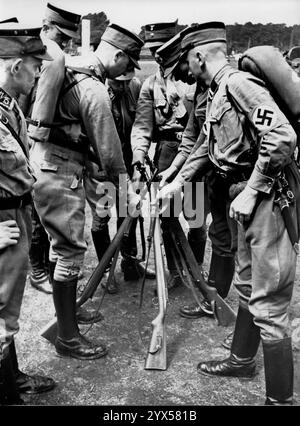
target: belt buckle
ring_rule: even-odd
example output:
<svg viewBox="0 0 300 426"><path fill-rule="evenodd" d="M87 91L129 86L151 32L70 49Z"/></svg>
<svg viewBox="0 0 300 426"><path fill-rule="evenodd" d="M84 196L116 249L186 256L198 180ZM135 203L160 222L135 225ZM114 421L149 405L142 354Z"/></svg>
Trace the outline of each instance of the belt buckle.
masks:
<svg viewBox="0 0 300 426"><path fill-rule="evenodd" d="M182 134L184 133L180 132L175 132L176 139L180 141L182 140Z"/></svg>

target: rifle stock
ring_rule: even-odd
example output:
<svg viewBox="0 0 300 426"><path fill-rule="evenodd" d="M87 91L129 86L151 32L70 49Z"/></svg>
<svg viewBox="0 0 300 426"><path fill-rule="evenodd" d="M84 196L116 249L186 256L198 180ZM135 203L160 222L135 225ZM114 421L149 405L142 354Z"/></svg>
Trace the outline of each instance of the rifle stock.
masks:
<svg viewBox="0 0 300 426"><path fill-rule="evenodd" d="M188 265L189 265L192 274L196 285L199 290L203 295L206 298L211 302L214 314L218 322L218 324L227 327L234 323L236 319L236 314L228 304L220 297L215 288L208 286L203 277L200 270L192 250L187 240L183 230L180 224L178 219L174 219L171 226L170 226L169 230L175 237L178 241Z"/></svg>
<svg viewBox="0 0 300 426"><path fill-rule="evenodd" d="M154 226L154 251L157 286L157 292L159 304L159 312L156 318L152 322L152 335L148 352L145 364L145 369L166 370L167 366L166 345L166 331L165 322L167 299L167 287L164 268L162 248L161 245L161 236L160 219L156 217Z"/></svg>

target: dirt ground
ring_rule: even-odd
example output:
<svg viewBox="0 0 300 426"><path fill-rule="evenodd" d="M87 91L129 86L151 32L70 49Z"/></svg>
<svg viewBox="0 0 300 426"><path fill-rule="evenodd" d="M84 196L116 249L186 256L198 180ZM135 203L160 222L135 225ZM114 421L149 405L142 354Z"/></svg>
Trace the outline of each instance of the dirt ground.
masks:
<svg viewBox="0 0 300 426"><path fill-rule="evenodd" d="M257 357L257 375L253 380L247 381L234 378L211 378L197 374L196 367L198 362L216 357L223 358L229 354L220 344L230 329L218 326L214 320L206 317L194 320L186 319L179 316L178 311L182 305L193 301L190 290L183 286L170 293L167 311L167 357L168 365L166 371L144 370L144 364L151 333L151 322L157 314L157 307L153 298L154 281L146 281L143 309L139 312L139 302L141 282L124 282L120 270L120 258L117 267L117 277L121 289L117 295L106 295L101 307L105 319L91 328L81 325L82 332L87 332L87 337L96 342L103 341L110 348L107 356L98 360L86 361L58 357L53 346L38 334L43 326L53 318L54 311L52 297L36 290L27 283L20 320L21 327L16 339L16 344L22 369L28 372L41 372L53 377L57 383L57 387L51 392L36 396L24 396L26 403L33 406L104 406L108 405L161 406L165 405L178 406L254 406L264 404L264 374L261 347ZM297 269L297 277L290 314L294 329L295 389L295 404L300 406L300 289L299 285L300 262ZM84 284L97 263L90 235L90 212L87 208L86 238L89 245L85 261L84 278L79 282ZM93 300L87 303L88 307L98 308L102 292L99 287ZM231 289L228 300L233 308L237 309L237 296L235 290ZM208 242L205 261L206 269L210 256L210 243ZM110 223L111 233L115 228L115 218ZM153 254L149 262L153 268ZM142 339L139 334L140 328Z"/></svg>

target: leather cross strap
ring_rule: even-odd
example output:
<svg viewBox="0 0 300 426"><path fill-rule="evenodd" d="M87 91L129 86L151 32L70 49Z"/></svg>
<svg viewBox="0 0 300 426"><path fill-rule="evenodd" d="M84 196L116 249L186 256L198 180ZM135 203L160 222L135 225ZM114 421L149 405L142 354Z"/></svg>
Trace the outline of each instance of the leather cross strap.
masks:
<svg viewBox="0 0 300 426"><path fill-rule="evenodd" d="M1 123L5 125L16 141L17 141L26 157L28 158L28 155L21 139L17 133L14 129L10 124L7 118L0 112L0 119Z"/></svg>

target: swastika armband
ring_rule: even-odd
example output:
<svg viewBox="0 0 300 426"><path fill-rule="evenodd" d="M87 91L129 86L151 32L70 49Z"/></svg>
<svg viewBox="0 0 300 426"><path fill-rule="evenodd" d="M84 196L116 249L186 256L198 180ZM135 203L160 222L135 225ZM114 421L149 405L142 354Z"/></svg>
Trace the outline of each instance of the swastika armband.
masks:
<svg viewBox="0 0 300 426"><path fill-rule="evenodd" d="M277 113L274 108L268 105L260 105L255 109L253 113L252 120L255 126L259 131L260 132L265 132L273 128L277 122Z"/></svg>

